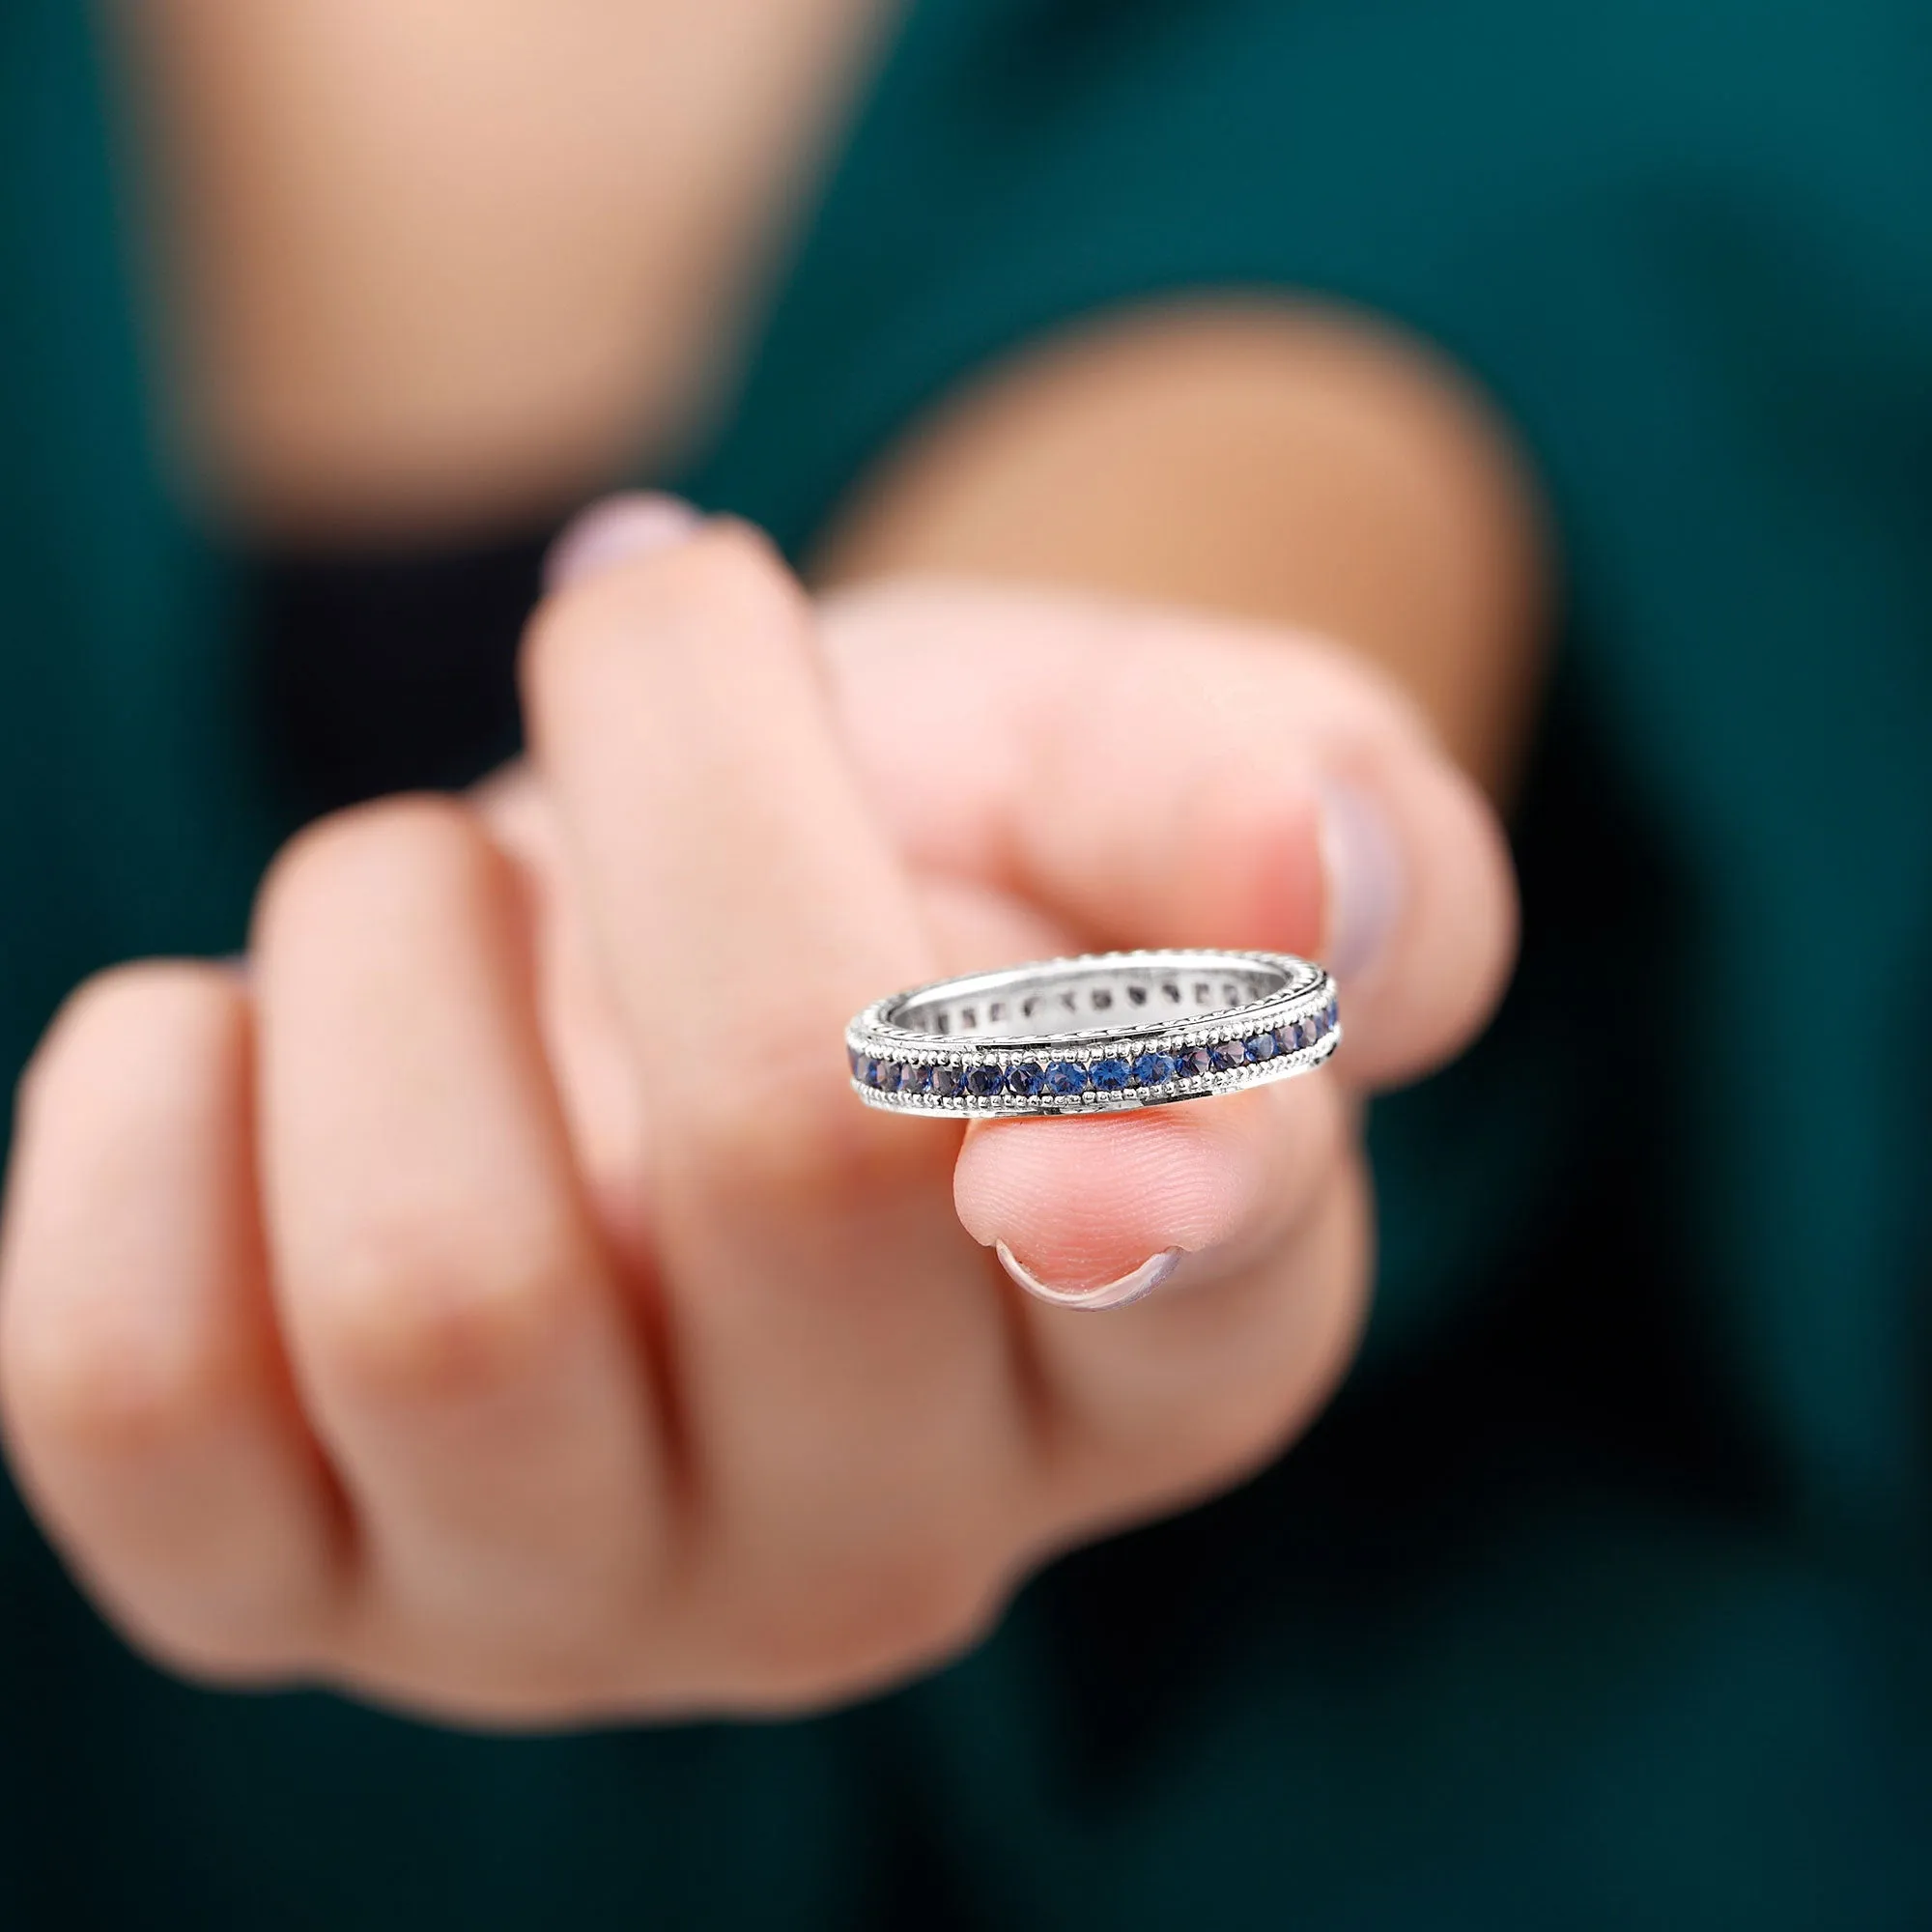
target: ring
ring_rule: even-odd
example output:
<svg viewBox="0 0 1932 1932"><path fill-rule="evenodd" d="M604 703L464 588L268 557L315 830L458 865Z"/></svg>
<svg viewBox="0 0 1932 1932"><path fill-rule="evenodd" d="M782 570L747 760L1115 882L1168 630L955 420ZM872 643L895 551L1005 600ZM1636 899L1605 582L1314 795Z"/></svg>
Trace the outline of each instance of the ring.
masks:
<svg viewBox="0 0 1932 1932"><path fill-rule="evenodd" d="M850 1021L845 1037L853 1089L867 1105L905 1113L1010 1117L1109 1112L1208 1097L1310 1070L1330 1057L1342 1038L1333 980L1321 967L1293 955L1260 952L1142 950L1048 960L932 982L872 1003Z"/></svg>

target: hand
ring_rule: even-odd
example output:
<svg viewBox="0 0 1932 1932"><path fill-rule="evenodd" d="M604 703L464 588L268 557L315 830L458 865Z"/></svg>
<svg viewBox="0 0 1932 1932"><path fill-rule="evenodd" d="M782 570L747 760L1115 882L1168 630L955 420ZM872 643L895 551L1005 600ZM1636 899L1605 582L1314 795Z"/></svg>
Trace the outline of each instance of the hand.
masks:
<svg viewBox="0 0 1932 1932"><path fill-rule="evenodd" d="M318 1681L463 1722L548 1723L823 1705L932 1664L980 1634L1019 1579L1055 1550L1213 1492L1273 1456L1305 1424L1346 1367L1370 1278L1357 1096L1454 1051L1489 1010L1513 949L1513 892L1492 819L1396 697L1323 645L1181 614L938 583L874 588L814 610L752 533L721 524L580 576L539 613L526 656L531 767L469 802L402 798L340 814L293 840L262 888L248 970L152 962L102 975L71 999L24 1079L0 1258L0 1413L25 1493L89 1590L139 1645L189 1674L226 1682ZM1138 1116L958 1125L875 1114L848 1093L840 1030L867 999L945 972L1092 945L1259 945L1342 955L1346 1045L1321 1074ZM1000 1242L1037 1281L1088 1287L1179 1250L1173 1280L1134 1306L1094 1314L1021 1294L993 1257Z"/></svg>

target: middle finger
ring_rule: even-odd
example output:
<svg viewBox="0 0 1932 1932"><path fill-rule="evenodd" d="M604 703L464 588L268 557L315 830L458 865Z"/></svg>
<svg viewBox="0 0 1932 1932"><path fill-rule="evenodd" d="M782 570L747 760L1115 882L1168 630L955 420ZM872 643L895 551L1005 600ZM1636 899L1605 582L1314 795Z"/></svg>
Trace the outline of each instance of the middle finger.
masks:
<svg viewBox="0 0 1932 1932"><path fill-rule="evenodd" d="M986 1259L955 1222L949 1184L958 1129L879 1116L853 1103L841 1041L844 1021L870 997L931 976L934 962L909 883L864 807L830 716L808 603L759 541L738 526L716 526L674 549L624 564L565 591L535 626L526 668L533 742L580 861L596 930L651 1108L652 1209L667 1284L670 1343L696 1479L715 1498L743 1578L727 1606L781 1603L788 1628L821 1656L842 1619L863 1650L865 1621L897 1595L891 1569L936 1625L968 1614L974 1588L986 1586L1023 1435L1003 1296L991 1292ZM786 1579L778 1592L758 1587L757 1572Z"/></svg>
<svg viewBox="0 0 1932 1932"><path fill-rule="evenodd" d="M364 1544L365 1667L438 1674L473 1699L528 1691L554 1706L608 1666L662 1564L669 1509L661 1443L632 1322L588 1227L540 1047L508 867L463 808L420 799L361 809L300 838L272 871L258 914L256 973L261 1017L263 1182L278 1298L302 1396L353 1498Z"/></svg>

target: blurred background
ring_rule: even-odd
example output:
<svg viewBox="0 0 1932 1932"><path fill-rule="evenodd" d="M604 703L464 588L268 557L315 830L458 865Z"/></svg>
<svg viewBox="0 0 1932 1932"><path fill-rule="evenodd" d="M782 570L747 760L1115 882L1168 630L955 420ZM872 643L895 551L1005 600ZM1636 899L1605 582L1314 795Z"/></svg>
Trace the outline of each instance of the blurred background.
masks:
<svg viewBox="0 0 1932 1932"><path fill-rule="evenodd" d="M304 819L383 791L469 783L518 749L513 656L552 536L591 497L640 482L759 521L808 573L837 555L960 406L1041 346L1164 301L1318 302L1394 325L1461 371L1506 423L1544 504L1554 592L1537 716L1508 799L1526 908L1522 965L1499 1023L1456 1067L1374 1111L1381 1259L1368 1347L1340 1401L1290 1458L1230 1497L1057 1563L974 1657L898 1694L814 1721L485 1741L320 1697L196 1691L135 1660L82 1601L10 1492L0 1509L0 1895L9 1924L949 1926L1932 1924L1932 17L1885 0L1637 0L1613 10L1492 0L7 0L0 45L0 1060L12 1077L64 992L110 959L236 950L266 858Z"/></svg>

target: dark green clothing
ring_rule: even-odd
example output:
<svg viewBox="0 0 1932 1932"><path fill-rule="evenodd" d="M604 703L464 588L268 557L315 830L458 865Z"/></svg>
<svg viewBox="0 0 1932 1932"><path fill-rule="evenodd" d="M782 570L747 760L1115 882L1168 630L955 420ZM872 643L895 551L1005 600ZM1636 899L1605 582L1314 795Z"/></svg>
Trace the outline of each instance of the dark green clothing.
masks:
<svg viewBox="0 0 1932 1932"><path fill-rule="evenodd" d="M1027 1926L1901 1926L1932 1922L1932 1601L1927 1318L1932 1236L1932 25L1884 0L1644 0L1591 10L1507 0L927 0L900 39L790 271L735 412L686 485L803 545L867 459L962 375L1081 313L1180 288L1310 289L1359 301L1431 335L1482 379L1514 418L1552 498L1570 610L1555 696L1520 833L1528 928L1523 969L1500 1025L1460 1066L1376 1116L1384 1260L1370 1348L1336 1409L1278 1469L1220 1504L1063 1562L964 1664L870 1707L812 1722L489 1743L438 1734L319 1696L235 1699L178 1688L130 1659L84 1608L17 1510L0 1524L0 1918L9 1924ZM70 0L10 0L0 28L0 1059L16 1064L65 986L112 957L232 947L281 820L245 703L249 662L227 574L158 489L89 51Z"/></svg>

